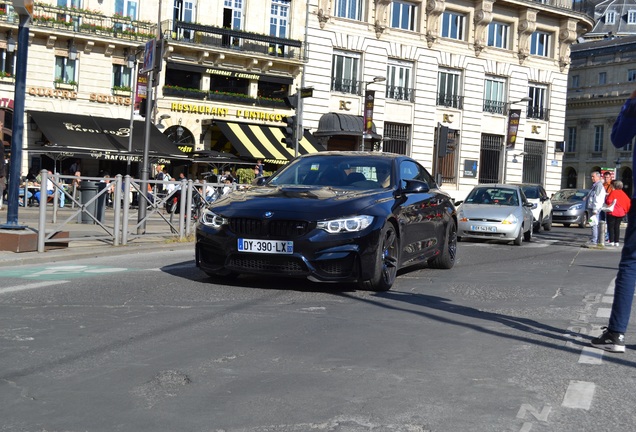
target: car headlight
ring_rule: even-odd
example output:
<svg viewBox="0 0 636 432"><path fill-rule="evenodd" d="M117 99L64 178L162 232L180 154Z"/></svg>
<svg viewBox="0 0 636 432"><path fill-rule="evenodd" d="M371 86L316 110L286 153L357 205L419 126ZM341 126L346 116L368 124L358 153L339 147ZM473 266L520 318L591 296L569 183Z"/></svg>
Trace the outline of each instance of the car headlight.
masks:
<svg viewBox="0 0 636 432"><path fill-rule="evenodd" d="M220 228L228 223L228 220L225 218L216 214L209 210L205 210L201 218L201 222L205 225L215 228Z"/></svg>
<svg viewBox="0 0 636 432"><path fill-rule="evenodd" d="M518 223L518 218L513 214L509 214L502 222L502 224L509 224L513 225Z"/></svg>
<svg viewBox="0 0 636 432"><path fill-rule="evenodd" d="M360 215L349 218L335 219L331 220L319 221L316 228L324 230L329 233L355 232L363 230L369 226L370 226L373 221L373 216Z"/></svg>
<svg viewBox="0 0 636 432"><path fill-rule="evenodd" d="M579 210L583 208L583 204L581 203L582 204L577 204L570 207L570 210Z"/></svg>

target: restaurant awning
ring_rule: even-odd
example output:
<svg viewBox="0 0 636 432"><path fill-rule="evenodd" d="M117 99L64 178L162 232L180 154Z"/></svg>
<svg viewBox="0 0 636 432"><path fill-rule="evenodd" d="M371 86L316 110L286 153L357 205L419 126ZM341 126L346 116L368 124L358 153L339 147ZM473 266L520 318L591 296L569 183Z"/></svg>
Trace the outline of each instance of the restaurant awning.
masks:
<svg viewBox="0 0 636 432"><path fill-rule="evenodd" d="M42 145L28 148L27 151L46 153L61 153L85 155L97 158L108 158L122 159L133 158L140 161L143 156L145 137L145 121L133 121L132 146L129 153L130 135L130 120L126 119L99 117L88 115L81 115L35 111L28 111L33 121L41 131L46 139ZM153 125L151 125L149 140L149 158L156 159L187 159L187 155L183 152Z"/></svg>
<svg viewBox="0 0 636 432"><path fill-rule="evenodd" d="M241 157L249 157L255 159L262 159L269 162L276 163L285 163L294 157L295 150L288 147L282 142L285 136L283 131L283 127L232 122L216 121L216 124ZM305 131L304 135L299 142L298 151L300 155L324 151L324 148L318 143L310 132Z"/></svg>

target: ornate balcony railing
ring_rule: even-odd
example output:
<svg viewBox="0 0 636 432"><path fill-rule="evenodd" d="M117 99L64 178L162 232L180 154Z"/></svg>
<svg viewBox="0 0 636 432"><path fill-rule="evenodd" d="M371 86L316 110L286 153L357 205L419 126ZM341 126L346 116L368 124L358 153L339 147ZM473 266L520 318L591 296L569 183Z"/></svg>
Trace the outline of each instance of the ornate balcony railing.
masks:
<svg viewBox="0 0 636 432"><path fill-rule="evenodd" d="M549 110L550 109L539 106L528 106L527 109L527 118L548 121L549 119Z"/></svg>
<svg viewBox="0 0 636 432"><path fill-rule="evenodd" d="M167 20L162 22L161 27L164 37L170 40L196 45L201 48L208 47L225 49L248 53L254 53L287 59L304 60L303 45L301 41L224 28L180 21Z"/></svg>
<svg viewBox="0 0 636 432"><path fill-rule="evenodd" d="M437 105L440 106L450 107L459 109L463 109L463 96L455 95L450 95L443 93L437 93Z"/></svg>
<svg viewBox="0 0 636 432"><path fill-rule="evenodd" d="M157 25L149 22L132 20L127 17L115 15L109 16L78 8L69 8L35 3L34 7L32 28L45 28L83 34L93 34L101 37L123 39L134 41L145 41L155 37L157 33ZM0 21L19 23L17 15L11 12L12 1L0 0Z"/></svg>
<svg viewBox="0 0 636 432"><path fill-rule="evenodd" d="M484 104L483 109L484 112L488 112L494 114L502 114L500 115L506 114L507 110L507 102L488 100L484 100Z"/></svg>
<svg viewBox="0 0 636 432"><path fill-rule="evenodd" d="M413 102L414 93L413 89L401 86L387 86L386 93L386 97L390 99L400 100Z"/></svg>

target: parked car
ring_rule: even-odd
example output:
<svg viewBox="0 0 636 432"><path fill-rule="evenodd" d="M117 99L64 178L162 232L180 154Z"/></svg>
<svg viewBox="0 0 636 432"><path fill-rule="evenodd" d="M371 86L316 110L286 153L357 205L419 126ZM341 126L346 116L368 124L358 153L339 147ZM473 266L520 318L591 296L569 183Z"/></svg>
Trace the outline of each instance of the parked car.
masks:
<svg viewBox="0 0 636 432"><path fill-rule="evenodd" d="M475 187L461 204L458 209L458 240L470 237L475 238L512 241L517 245L521 245L523 241L531 241L533 233L533 215L531 210L534 205L527 200L520 186L516 185L488 184L482 184Z"/></svg>
<svg viewBox="0 0 636 432"><path fill-rule="evenodd" d="M234 277L246 273L264 275L305 278L322 282L357 282L362 288L379 291L391 289L399 269L424 262L434 268L451 269L456 261L456 210L449 195L440 190L428 171L414 160L403 155L359 152L320 152L299 157L272 175L264 185L223 196L210 205L198 224L196 232L196 265L212 278Z"/></svg>
<svg viewBox="0 0 636 432"><path fill-rule="evenodd" d="M587 209L587 199L590 189L579 189L569 188L567 189L562 189L556 192L551 199L553 208L552 215L553 222L563 224L566 228L573 224L577 224L582 228L587 227L590 215Z"/></svg>
<svg viewBox="0 0 636 432"><path fill-rule="evenodd" d="M536 205L532 210L534 222L534 232L539 232L542 226L546 231L550 231L552 226L552 203L543 186L539 184L519 184L528 201Z"/></svg>

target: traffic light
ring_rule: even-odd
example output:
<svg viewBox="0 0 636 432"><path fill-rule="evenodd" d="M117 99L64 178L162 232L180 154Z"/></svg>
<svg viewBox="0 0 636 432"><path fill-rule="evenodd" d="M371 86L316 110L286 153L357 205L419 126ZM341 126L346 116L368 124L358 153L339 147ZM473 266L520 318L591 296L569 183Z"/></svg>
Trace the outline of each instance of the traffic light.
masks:
<svg viewBox="0 0 636 432"><path fill-rule="evenodd" d="M450 153L448 144L448 136L449 128L438 123L437 133L438 131L437 140L437 157L442 158Z"/></svg>
<svg viewBox="0 0 636 432"><path fill-rule="evenodd" d="M287 116L285 119L284 136L283 143L289 148L295 148L294 138L296 129L296 116Z"/></svg>
<svg viewBox="0 0 636 432"><path fill-rule="evenodd" d="M148 99L144 98L140 100L139 107L139 115L142 117L146 117L147 105L147 100Z"/></svg>

